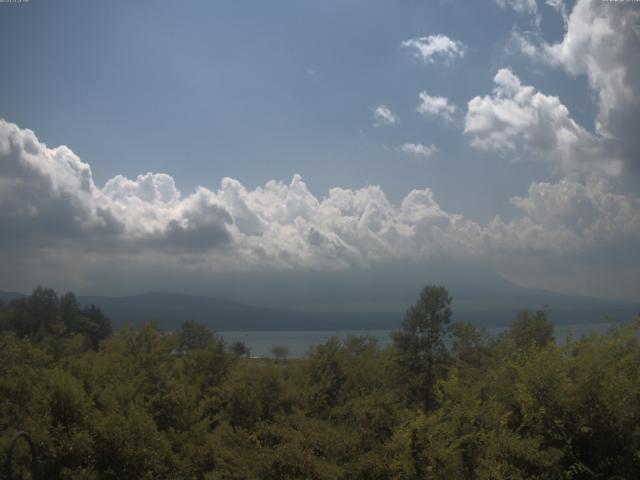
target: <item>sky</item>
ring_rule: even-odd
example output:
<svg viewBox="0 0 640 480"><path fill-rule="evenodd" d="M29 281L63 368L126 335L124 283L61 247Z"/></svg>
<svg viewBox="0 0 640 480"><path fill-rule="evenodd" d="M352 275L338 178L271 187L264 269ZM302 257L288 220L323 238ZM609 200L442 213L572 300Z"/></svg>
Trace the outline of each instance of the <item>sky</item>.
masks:
<svg viewBox="0 0 640 480"><path fill-rule="evenodd" d="M129 294L158 290L219 294L248 300L267 284L295 292L291 285L314 291L336 279L382 278L390 288L406 268L424 271L424 281L500 278L521 286L609 298L640 300L640 282L640 3L591 0L382 1L162 1L31 0L0 4L0 260L0 289L30 291L37 283L82 293Z"/></svg>

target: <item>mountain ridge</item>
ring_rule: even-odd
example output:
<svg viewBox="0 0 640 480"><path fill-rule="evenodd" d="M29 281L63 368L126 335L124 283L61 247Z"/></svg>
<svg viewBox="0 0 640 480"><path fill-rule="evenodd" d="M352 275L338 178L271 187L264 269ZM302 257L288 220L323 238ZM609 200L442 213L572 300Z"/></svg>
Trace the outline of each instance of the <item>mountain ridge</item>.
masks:
<svg viewBox="0 0 640 480"><path fill-rule="evenodd" d="M408 305L395 309L391 308L381 313L376 311L375 304L371 304L371 311L320 311L260 306L209 296L168 292L149 292L143 294L124 296L90 295L78 296L78 301L83 305L96 305L111 319L115 329L128 324L137 327L148 321L157 321L164 329L176 329L183 321L192 320L204 324L216 331L251 331L370 330L398 328ZM521 289L519 295L508 294L481 298L482 302L464 296L456 301L455 286L453 290L453 321L467 321L480 326L501 326L510 323L518 312L524 309L538 309L548 305L551 320L557 324L604 322L609 315L618 321L631 320L640 310L640 303L606 300L575 295L565 295L538 289ZM0 300L7 301L25 296L21 293L0 291Z"/></svg>

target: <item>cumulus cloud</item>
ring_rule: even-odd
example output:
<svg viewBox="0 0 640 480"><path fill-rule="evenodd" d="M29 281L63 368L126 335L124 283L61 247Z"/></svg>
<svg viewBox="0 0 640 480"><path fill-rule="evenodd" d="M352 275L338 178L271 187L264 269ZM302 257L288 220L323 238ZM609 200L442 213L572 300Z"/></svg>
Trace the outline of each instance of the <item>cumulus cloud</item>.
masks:
<svg viewBox="0 0 640 480"><path fill-rule="evenodd" d="M383 104L381 104L375 108L373 114L375 127L388 126L398 124L399 120L396 114L390 110L390 108Z"/></svg>
<svg viewBox="0 0 640 480"><path fill-rule="evenodd" d="M41 238L51 235L59 237L74 237L118 233L125 227L104 205L101 192L94 186L90 167L81 161L71 150L64 146L50 149L40 143L32 131L19 129L16 125L0 120L0 205L3 228L0 243L29 241L30 233L35 232Z"/></svg>
<svg viewBox="0 0 640 480"><path fill-rule="evenodd" d="M250 191L235 179L224 178L216 191L201 187L187 196L179 191L170 175L149 173L130 179L116 175L101 188L95 185L90 167L65 147L50 148L38 141L34 133L0 120L0 219L2 229L0 260L31 262L37 265L67 258L85 258L86 266L102 262L113 270L115 263L153 269L164 263L185 271L216 272L263 269L294 270L336 270L395 262L420 261L436 258L477 259L526 258L529 254L550 256L608 248L623 240L634 247L640 239L640 199L614 193L607 182L592 176L585 181L573 174L555 184L533 183L526 196L511 199L523 215L509 222L497 217L484 225L442 208L429 188L411 190L399 204L392 203L378 185L356 189L332 188L324 198L313 194L298 174L289 182L271 181ZM406 148L419 153L420 145ZM54 265L55 272L69 267Z"/></svg>
<svg viewBox="0 0 640 480"><path fill-rule="evenodd" d="M428 158L438 150L434 144L428 145L424 145L420 143L406 143L401 146L400 150L404 153L411 156L418 157Z"/></svg>
<svg viewBox="0 0 640 480"><path fill-rule="evenodd" d="M527 197L515 197L511 199L512 203L526 213L529 218L538 225L549 230L563 229L577 235L582 242L597 243L604 239L628 234L635 235L640 231L640 199L612 193L606 180L592 177L582 184L577 175L571 175L554 184L544 182L531 184Z"/></svg>
<svg viewBox="0 0 640 480"><path fill-rule="evenodd" d="M137 176L136 180L131 180L121 175L118 175L107 182L103 190L105 194L116 200L122 201L133 198L137 198L142 201L152 203L171 203L179 200L181 194L177 189L173 178L166 174L158 174L149 173Z"/></svg>
<svg viewBox="0 0 640 480"><path fill-rule="evenodd" d="M505 155L556 162L557 170L561 173L579 172L590 173L600 172L610 175L619 175L622 170L622 161L617 154L617 146L610 139L591 133L574 121L565 105L561 103L558 97L543 94L531 86L522 85L521 80L508 69L501 69L494 78L495 87L492 95L476 97L469 101L464 132L471 137L471 145L479 150L495 151Z"/></svg>
<svg viewBox="0 0 640 480"><path fill-rule="evenodd" d="M637 134L637 126L640 122L640 97L638 93L640 86L640 11L633 2L612 4L598 0L578 0L567 18L563 2L553 2L566 19L566 31L562 41L552 44L518 35L517 40L523 52L537 60L563 69L572 75L585 75L597 96L599 109L595 126L598 134L617 143L628 168L637 171L640 166L638 152L640 148L640 139Z"/></svg>
<svg viewBox="0 0 640 480"><path fill-rule="evenodd" d="M101 189L95 185L89 164L82 162L66 145L51 149L39 141L32 131L20 129L15 125L0 119L0 200L1 216L7 232L3 237L4 241L22 242L36 239L42 243L63 239L105 241L111 238L124 238L128 240L152 239L159 246L158 239L164 236L169 240L196 234L201 228L212 234L212 221L224 231L228 218L221 214L217 218L194 211L197 205L208 205L201 199L205 195L198 192L183 201L170 175L149 173L132 180L120 176L114 177Z"/></svg>
<svg viewBox="0 0 640 480"><path fill-rule="evenodd" d="M570 175L555 183L540 182L531 184L526 197L514 197L510 201L526 215L508 225L499 219L494 219L489 226L493 242L502 243L506 241L528 252L547 252L570 253L594 251L606 244L614 245L630 241L629 245L634 245L640 235L640 198L611 193L609 184L602 178L592 177L583 183L577 175ZM631 257L638 252L629 251Z"/></svg>
<svg viewBox="0 0 640 480"><path fill-rule="evenodd" d="M439 35L432 35L410 39L402 42L402 46L412 50L415 56L426 63L434 63L434 57L441 57L449 60L463 57L467 47L462 42L454 40L445 35L437 34Z"/></svg>
<svg viewBox="0 0 640 480"><path fill-rule="evenodd" d="M416 109L416 111L425 117L441 117L448 121L452 121L456 109L455 105L450 104L448 99L446 97L434 96L429 96L425 90L419 94L420 99L420 103Z"/></svg>

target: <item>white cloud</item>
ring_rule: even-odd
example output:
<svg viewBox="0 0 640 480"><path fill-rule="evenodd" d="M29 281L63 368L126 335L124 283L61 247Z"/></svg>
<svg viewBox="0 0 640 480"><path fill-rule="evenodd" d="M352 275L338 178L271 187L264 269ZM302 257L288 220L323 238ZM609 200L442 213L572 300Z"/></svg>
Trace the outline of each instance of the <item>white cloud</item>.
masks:
<svg viewBox="0 0 640 480"><path fill-rule="evenodd" d="M386 105L382 104L375 108L373 113L374 121L374 126L378 127L385 126L389 126L397 124L399 120L396 114L389 109Z"/></svg>
<svg viewBox="0 0 640 480"><path fill-rule="evenodd" d="M40 143L32 131L19 129L16 125L0 120L0 205L3 233L0 237L0 243L8 243L38 241L33 234L41 238L48 235L76 238L87 235L119 232L125 227L103 204L101 191L94 186L90 166L82 162L69 148L62 146L51 149Z"/></svg>
<svg viewBox="0 0 640 480"><path fill-rule="evenodd" d="M462 58L466 50L466 45L459 41L453 40L445 35L437 34L439 35L432 35L410 39L402 42L402 46L413 50L416 56L426 63L434 63L434 57L439 56L448 59Z"/></svg>
<svg viewBox="0 0 640 480"><path fill-rule="evenodd" d="M597 94L599 111L596 120L596 130L601 136L615 141L621 151L627 167L637 170L640 166L638 152L640 148L640 139L637 133L637 126L640 122L640 36L640 12L632 2L612 4L598 0L578 0L568 18L561 1L556 8L565 16L566 30L563 40L553 44L528 39L521 35L516 38L523 52L535 59L564 69L572 75L586 75L592 88Z"/></svg>
<svg viewBox="0 0 640 480"><path fill-rule="evenodd" d="M448 121L452 121L456 109L455 105L450 104L448 99L446 97L434 96L429 96L425 90L419 94L420 99L420 103L417 108L416 111L426 117L441 117Z"/></svg>
<svg viewBox="0 0 640 480"><path fill-rule="evenodd" d="M470 136L472 146L478 149L498 152L504 155L537 159L556 162L557 170L561 173L580 172L619 175L622 169L622 162L616 154L616 145L604 137L592 134L574 121L565 105L561 103L558 97L545 95L531 86L522 85L519 78L508 69L501 69L494 78L495 87L493 94L482 97L476 97L469 101L464 133Z"/></svg>
<svg viewBox="0 0 640 480"><path fill-rule="evenodd" d="M426 146L420 143L406 143L401 146L400 149L405 154L416 157L421 157L425 158L429 157L433 154L438 150L436 146L432 144Z"/></svg>
<svg viewBox="0 0 640 480"><path fill-rule="evenodd" d="M111 197L115 200L125 200L134 197L146 202L157 203L171 203L177 201L181 195L175 185L173 178L166 174L154 174L150 172L144 175L139 175L135 180L131 180L121 175L118 175L107 182L103 190L105 194Z"/></svg>
<svg viewBox="0 0 640 480"><path fill-rule="evenodd" d="M526 197L513 197L510 201L526 215L509 223L497 218L487 224L486 244L491 246L494 268L512 280L524 285L548 289L558 289L602 297L607 296L637 299L640 292L637 287L640 276L640 198L612 193L606 181L593 177L583 182L574 174L555 183L532 183Z"/></svg>
<svg viewBox="0 0 640 480"><path fill-rule="evenodd" d="M288 183L273 181L249 191L237 180L224 178L216 192L201 186L188 196L180 193L170 175L146 173L133 180L117 175L100 188L94 184L90 167L66 147L48 148L32 132L0 120L0 221L2 228L0 262L30 262L30 268L51 268L55 272L85 267L73 259L84 258L87 264L99 269L100 262L113 270L118 262L127 269L131 263L151 271L165 264L184 271L221 272L263 269L294 270L306 269L335 270L400 261L419 261L435 258L480 259L500 265L529 258L538 265L541 257L559 262L568 254L620 248L621 242L635 254L640 240L640 198L613 193L606 181L593 177L584 182L577 176L568 176L556 184L532 183L527 196L511 199L523 215L509 222L497 217L485 225L442 209L429 188L412 190L399 204L393 204L378 185L355 189L332 188L325 197L315 197L298 174ZM504 77L504 88L521 89L512 77ZM640 255L629 255L629 264L640 270ZM56 259L69 259L67 266L55 264Z"/></svg>
<svg viewBox="0 0 640 480"><path fill-rule="evenodd" d="M528 215L530 219L538 225L549 230L565 230L576 234L576 241L595 244L607 238L640 232L640 199L611 193L608 184L605 180L593 177L589 178L586 183L580 182L579 176L571 175L554 184L544 182L531 184L527 197L515 197L511 199L512 203Z"/></svg>
<svg viewBox="0 0 640 480"><path fill-rule="evenodd" d="M542 16L537 4L537 0L495 0L497 4L503 8L510 8L519 14L530 17L539 32ZM568 17L564 0L545 0L544 4L557 11L563 18L566 22Z"/></svg>
<svg viewBox="0 0 640 480"><path fill-rule="evenodd" d="M540 15L538 11L536 0L495 0L497 4L503 8L509 7L521 14L530 15L537 25L540 23ZM553 1L558 1L556 0L550 0Z"/></svg>

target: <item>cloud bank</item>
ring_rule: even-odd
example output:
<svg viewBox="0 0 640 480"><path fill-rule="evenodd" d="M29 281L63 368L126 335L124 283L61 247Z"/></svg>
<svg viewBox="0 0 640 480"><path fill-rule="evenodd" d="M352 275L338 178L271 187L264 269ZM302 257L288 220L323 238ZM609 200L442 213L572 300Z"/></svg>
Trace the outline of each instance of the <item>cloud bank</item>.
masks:
<svg viewBox="0 0 640 480"><path fill-rule="evenodd" d="M3 226L1 257L5 260L50 258L53 251L68 259L79 252L113 263L115 258L170 263L177 268L217 272L259 269L292 270L340 270L398 261L420 261L432 258L493 259L496 266L515 258L554 258L559 255L578 254L640 240L640 198L612 193L606 180L592 178L584 181L577 175L568 176L557 183L532 183L526 196L510 199L522 215L508 222L498 217L484 225L442 208L429 188L413 190L395 206L378 185L357 189L332 188L324 198L315 197L298 174L288 184L273 180L250 191L237 180L224 177L216 191L201 186L187 196L178 190L171 175L150 172L131 180L118 174L101 188L94 183L90 167L65 146L50 148L39 141L33 132L0 119L0 220ZM638 257L629 263L638 268Z"/></svg>

